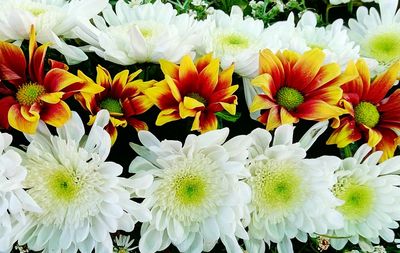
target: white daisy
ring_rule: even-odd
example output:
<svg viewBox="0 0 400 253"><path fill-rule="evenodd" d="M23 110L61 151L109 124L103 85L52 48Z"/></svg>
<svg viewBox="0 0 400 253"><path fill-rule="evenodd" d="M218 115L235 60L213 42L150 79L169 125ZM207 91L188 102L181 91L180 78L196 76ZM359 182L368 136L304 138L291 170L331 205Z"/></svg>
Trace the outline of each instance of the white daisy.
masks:
<svg viewBox="0 0 400 253"><path fill-rule="evenodd" d="M134 239L132 239L131 241L130 236L120 235L119 236L115 238L115 245L113 249L113 253L125 253L134 252L132 251L138 247L139 246L132 246L134 242Z"/></svg>
<svg viewBox="0 0 400 253"><path fill-rule="evenodd" d="M252 187L252 200L250 205L251 219L248 229L250 240L245 241L247 250L252 253L265 252L265 241L269 246L271 242L277 243L279 253L293 253L291 238L296 238L302 242L306 242L309 234L326 234L329 228L339 228L343 226L343 218L335 208L342 203L335 197L329 189L337 182L333 172L340 165L340 159L336 157L324 156L314 159L306 159L306 151L312 144L327 128L327 121L315 124L297 143L292 143L294 126L288 125L281 126L276 129L273 142L270 147L272 137L270 133L264 129L256 129L249 136L252 140L249 153L250 164L247 166L252 176L245 181Z"/></svg>
<svg viewBox="0 0 400 253"><path fill-rule="evenodd" d="M359 46L354 44L356 42L351 41L343 24L343 20L341 19L335 20L332 24L325 27L317 27L317 18L316 14L310 11L306 11L302 16L296 28L301 36L305 41L307 45L307 50L314 48L320 48L326 54L325 64L335 62L339 64L344 71L349 61L353 61L359 58Z"/></svg>
<svg viewBox="0 0 400 253"><path fill-rule="evenodd" d="M361 46L360 53L362 57L366 57L371 62L370 65L379 65L374 72L377 73L384 71L393 63L400 60L400 11L397 10L398 4L398 0L382 0L379 2L380 10L380 15L375 8L370 8L368 14L368 9L362 6L357 9L357 20L353 19L348 20L350 29L349 37Z"/></svg>
<svg viewBox="0 0 400 253"><path fill-rule="evenodd" d="M41 124L35 136L28 136L30 143L23 157L23 162L28 172L25 183L28 188L28 192L44 211L39 214L29 214L28 219L28 225L21 226L21 231L18 236L20 245L27 244L30 249L35 251L44 250L44 252L75 252L90 253L94 248L96 252L112 252L113 246L110 234L118 230L131 231L137 221L148 221L151 217L150 211L131 199L128 189L136 185L124 178L118 177L122 172L122 167L114 162L105 162L110 151L111 143L110 137L103 127L109 122L109 115L107 111L103 110L99 112L88 136L84 136L84 126L77 113L73 112L72 118L62 127L57 129L58 135L52 135L45 124Z"/></svg>
<svg viewBox="0 0 400 253"><path fill-rule="evenodd" d="M80 38L90 44L89 50L96 52L101 57L112 62L123 65L130 65L136 63L150 62L157 63L160 59L164 59L177 63L184 55L189 54L194 55L193 49L198 37L194 32L197 24L195 20L187 14L178 15L170 3L165 4L158 0L154 4L150 3L130 6L122 0L116 2L115 13L112 9L110 4L103 12L104 19L98 16L94 20L94 25L88 21L83 21L78 32Z"/></svg>
<svg viewBox="0 0 400 253"><path fill-rule="evenodd" d="M13 236L15 224L19 221L24 224L26 221L26 211L39 212L40 208L26 192L24 189L23 182L26 176L26 171L25 167L21 166L21 157L16 151L7 149L12 141L12 136L6 133L0 133L0 252L6 252L10 250L15 240Z"/></svg>
<svg viewBox="0 0 400 253"><path fill-rule="evenodd" d="M335 5L337 5L345 3L348 3L353 0L330 0L330 4ZM373 2L373 1L377 3L381 0L360 0L363 2Z"/></svg>
<svg viewBox="0 0 400 253"><path fill-rule="evenodd" d="M160 142L156 137L149 132L143 131L139 132L139 138L144 147L134 144L130 145L140 156L134 159L130 166L130 172L138 173L133 178L137 181L144 181L149 177L154 177L154 181L148 191L141 191L145 198L144 202L151 210L153 218L150 222L146 222L142 225L139 249L141 253L151 253L162 250L172 243L182 252L192 253L207 252L211 250L220 238L229 253L243 253L237 241L236 236L243 239L248 239L247 234L240 220L246 215L246 203L250 201L250 188L244 183L238 180L249 175L244 166L247 156L247 148L250 140L245 136L238 136L224 143L230 130L226 128L221 130L214 130L198 136L189 135L183 144L178 141L165 140Z"/></svg>
<svg viewBox="0 0 400 253"><path fill-rule="evenodd" d="M344 227L333 232L333 238L338 237L340 238L331 240L332 247L336 249L342 249L348 241L354 244L359 244L362 250L370 252L373 248L371 243L378 244L381 238L388 242L393 242L395 237L393 230L399 226L396 221L400 220L400 177L399 156L389 159L382 163L377 165L382 153L381 151L372 153L367 157L371 149L366 143L358 149L353 157L344 159L340 168L335 172L338 177L338 180L333 189L334 194L345 203L336 209L344 215Z"/></svg>
<svg viewBox="0 0 400 253"><path fill-rule="evenodd" d="M207 29L204 29L203 36L203 44L198 48L198 53L203 54L213 52L214 56L221 59L221 67L224 69L228 67L232 64L235 64L235 72L242 76L255 76L258 72L258 59L259 51L267 46L268 36L267 38L264 29L264 23L260 20L256 20L250 17L243 18L243 12L239 6L232 6L230 16L220 10L217 10L207 18Z"/></svg>
<svg viewBox="0 0 400 253"><path fill-rule="evenodd" d="M16 41L20 43L25 39L29 39L31 25L34 25L37 33L37 41L43 44L48 42L52 43L50 47L54 48L64 55L70 64L75 64L87 59L86 55L80 48L67 44L63 39L71 39L75 38L74 34L71 32L77 24L78 19L89 20L100 12L107 4L108 0L74 0L70 1L64 0L2 0L0 7L0 40L11 41Z"/></svg>

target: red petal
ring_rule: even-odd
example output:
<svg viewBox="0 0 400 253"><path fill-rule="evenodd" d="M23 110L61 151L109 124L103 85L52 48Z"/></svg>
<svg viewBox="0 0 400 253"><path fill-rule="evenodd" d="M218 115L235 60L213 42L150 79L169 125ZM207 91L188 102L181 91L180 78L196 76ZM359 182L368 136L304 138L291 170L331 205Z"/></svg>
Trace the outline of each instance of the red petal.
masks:
<svg viewBox="0 0 400 253"><path fill-rule="evenodd" d="M26 77L25 73L26 69L26 62L24 54L22 50L18 47L10 43L0 41L0 79L6 80L10 82L15 85L18 85L26 81Z"/></svg>
<svg viewBox="0 0 400 253"><path fill-rule="evenodd" d="M38 84L43 84L44 72L44 61L48 45L49 44L46 44L42 45L34 51L33 57L34 58L30 59L29 66L30 78L31 80L40 83Z"/></svg>
<svg viewBox="0 0 400 253"><path fill-rule="evenodd" d="M0 128L4 128L5 129L9 128L8 116L8 112L11 106L17 103L17 101L13 98L15 97L8 96L1 99L0 100Z"/></svg>
<svg viewBox="0 0 400 253"><path fill-rule="evenodd" d="M51 69L46 75L44 81L44 85L47 91L48 92L52 92L65 91L72 92L69 90L63 90L70 86L76 83L83 83L82 79L66 71L61 69L55 68L56 69Z"/></svg>
<svg viewBox="0 0 400 253"><path fill-rule="evenodd" d="M309 120L323 121L329 119L338 117L347 111L343 110L345 109L340 108L337 106L329 104L321 100L308 100L303 103L297 107L295 112L292 114L299 118Z"/></svg>
<svg viewBox="0 0 400 253"><path fill-rule="evenodd" d="M129 70L125 70L120 72L114 77L111 88L111 96L115 98L120 98L122 94L124 88L127 82L129 74Z"/></svg>
<svg viewBox="0 0 400 253"><path fill-rule="evenodd" d="M213 130L216 130L218 127L218 121L216 117L213 113L209 112L202 112L200 116L200 132L203 133Z"/></svg>
<svg viewBox="0 0 400 253"><path fill-rule="evenodd" d="M343 148L347 146L349 144L354 142L358 140L362 137L361 133L357 127L355 121L353 120L348 117L342 119L339 126L331 135L327 141L328 145L332 144L336 144L338 148Z"/></svg>
<svg viewBox="0 0 400 253"><path fill-rule="evenodd" d="M399 138L395 132L389 129L379 129L379 130L382 134L382 138L380 142L375 146L375 150L379 150L384 152L380 160L380 162L382 162L394 156L394 153L399 143Z"/></svg>
<svg viewBox="0 0 400 253"><path fill-rule="evenodd" d="M71 112L69 106L63 101L61 101L57 104L44 104L42 108L41 115L41 119L46 122L46 123L55 127L60 127L71 118Z"/></svg>
<svg viewBox="0 0 400 253"><path fill-rule="evenodd" d="M21 111L22 109L20 105L18 104L13 104L15 105L11 106L8 112L8 121L11 127L12 127L22 132L29 134L34 134L36 131L37 127L39 123L39 116L37 115L32 115L32 119L28 120L24 117Z"/></svg>
<svg viewBox="0 0 400 253"><path fill-rule="evenodd" d="M65 64L61 62L55 60L49 59L48 61L50 65L50 67L51 69L56 68L67 70L69 69L68 65Z"/></svg>
<svg viewBox="0 0 400 253"><path fill-rule="evenodd" d="M129 117L128 122L131 126L135 128L136 131L144 130L148 130L148 127L146 123L137 119L133 118L130 118Z"/></svg>
<svg viewBox="0 0 400 253"><path fill-rule="evenodd" d="M134 115L138 115L143 113L150 109L153 105L153 104L149 98L145 95L141 95L130 99L125 99L122 104L123 109L125 117L129 117Z"/></svg>

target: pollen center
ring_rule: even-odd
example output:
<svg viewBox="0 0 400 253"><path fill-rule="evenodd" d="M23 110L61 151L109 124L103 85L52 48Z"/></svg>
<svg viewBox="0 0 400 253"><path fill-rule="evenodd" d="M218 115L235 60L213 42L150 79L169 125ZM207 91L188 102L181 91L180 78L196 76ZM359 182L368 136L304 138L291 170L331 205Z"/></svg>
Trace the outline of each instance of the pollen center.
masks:
<svg viewBox="0 0 400 253"><path fill-rule="evenodd" d="M302 179L293 168L294 165L288 162L283 162L272 160L255 163L249 168L252 174L252 178L250 181L250 185L252 185L254 203L257 209L262 209L270 211L283 211L295 205L300 198L301 192Z"/></svg>
<svg viewBox="0 0 400 253"><path fill-rule="evenodd" d="M280 88L276 95L276 97L277 103L286 109L290 111L296 109L298 106L304 102L304 98L302 94L297 90L293 88L287 87L283 87L281 88Z"/></svg>
<svg viewBox="0 0 400 253"><path fill-rule="evenodd" d="M355 120L357 123L362 124L371 128L375 127L379 122L380 116L379 111L378 111L376 106L369 102L362 101L356 106L354 110Z"/></svg>
<svg viewBox="0 0 400 253"><path fill-rule="evenodd" d="M238 34L228 34L230 35L226 35L221 38L221 44L227 46L231 48L237 49L241 49L248 48L249 44L249 42L247 38L242 36Z"/></svg>
<svg viewBox="0 0 400 253"><path fill-rule="evenodd" d="M102 101L101 100L100 107L101 109L105 109L109 111L111 113L123 113L121 104L120 104L119 100L111 98L107 98Z"/></svg>
<svg viewBox="0 0 400 253"><path fill-rule="evenodd" d="M18 90L16 94L16 98L18 102L22 105L30 106L34 104L35 102L39 102L40 100L40 96L44 94L46 91L44 86L34 83L26 83L21 86Z"/></svg>
<svg viewBox="0 0 400 253"><path fill-rule="evenodd" d="M55 198L59 199L65 202L70 202L75 199L79 192L80 187L78 179L70 172L66 170L62 169L57 169L50 175L47 182L48 184L48 188Z"/></svg>
<svg viewBox="0 0 400 253"><path fill-rule="evenodd" d="M400 59L400 32L386 32L388 33L383 33L375 36L370 39L368 44L373 57L380 61L387 63Z"/></svg>
<svg viewBox="0 0 400 253"><path fill-rule="evenodd" d="M203 201L206 195L206 184L203 178L200 177L200 176L188 174L186 175L181 175L176 177L174 183L173 187L175 191L176 200L182 204L187 205L200 205Z"/></svg>
<svg viewBox="0 0 400 253"><path fill-rule="evenodd" d="M207 100L203 97L197 93L193 92L186 95L187 96L191 98L195 99L200 102L204 104L205 105L207 105Z"/></svg>
<svg viewBox="0 0 400 253"><path fill-rule="evenodd" d="M374 193L373 189L368 186L355 183L350 180L344 181L342 180L337 183L334 188L334 193L336 197L346 202L341 206L337 208L347 219L360 220L366 218L371 212L374 202Z"/></svg>

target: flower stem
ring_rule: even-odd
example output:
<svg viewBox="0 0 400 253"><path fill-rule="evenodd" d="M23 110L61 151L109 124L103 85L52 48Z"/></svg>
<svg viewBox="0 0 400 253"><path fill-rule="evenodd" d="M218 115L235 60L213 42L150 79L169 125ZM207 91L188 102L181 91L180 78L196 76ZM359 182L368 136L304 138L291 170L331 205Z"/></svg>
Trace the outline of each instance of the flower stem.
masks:
<svg viewBox="0 0 400 253"><path fill-rule="evenodd" d="M352 151L350 145L347 145L347 146L342 149L341 149L343 153L344 158L352 157L353 156Z"/></svg>

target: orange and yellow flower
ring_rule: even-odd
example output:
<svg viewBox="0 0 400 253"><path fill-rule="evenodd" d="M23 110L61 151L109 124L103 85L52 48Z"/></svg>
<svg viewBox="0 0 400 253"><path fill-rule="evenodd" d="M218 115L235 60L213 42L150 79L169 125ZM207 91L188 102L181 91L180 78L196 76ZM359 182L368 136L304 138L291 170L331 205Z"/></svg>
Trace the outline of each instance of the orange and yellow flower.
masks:
<svg viewBox="0 0 400 253"><path fill-rule="evenodd" d="M37 47L34 28L32 27L30 36L29 47L29 59L27 64L23 51L18 47L10 43L4 42L0 42L0 80L3 80L0 84L0 127L7 128L10 126L25 133L31 134L35 133L40 119L51 126L60 127L71 117L71 112L69 107L63 100L80 91L95 93L101 91L101 87L86 85L83 80L67 71L67 66L62 63L54 61L50 61L50 69L46 74L44 70L44 62L48 43Z"/></svg>
<svg viewBox="0 0 400 253"><path fill-rule="evenodd" d="M343 98L341 102L348 113L339 119L333 122L332 127L336 128L328 140L326 144L335 144L340 148L346 147L347 145L363 138L367 140L369 146L374 147L374 149L383 151L383 155L381 161L385 160L393 156L396 148L400 141L395 131L400 129L400 88L386 98L385 97L395 82L400 71L400 61L393 65L385 72L376 77L371 84L369 69L364 60L359 60L356 65L359 76L354 80L348 82L342 85L343 92Z"/></svg>
<svg viewBox="0 0 400 253"><path fill-rule="evenodd" d="M189 56L184 56L181 61L179 66L173 63L164 60L160 60L161 68L166 78L145 92L154 102L161 111L157 117L156 124L159 126L169 122L190 117L194 118L191 130L201 131L202 133L207 131L217 129L218 123L215 113L220 112L225 110L232 115L236 114L237 97L233 93L238 89L238 85L232 85L232 76L234 69L233 65L226 69L220 72L219 66L220 64L219 59L213 59L210 53L199 59L195 64Z"/></svg>
<svg viewBox="0 0 400 253"><path fill-rule="evenodd" d="M120 72L112 78L108 70L98 65L97 72L96 82L95 82L79 70L77 75L88 83L96 83L105 89L102 92L97 94L84 93L76 94L75 97L82 106L91 113L88 125L94 124L97 112L104 108L110 112L110 121L105 128L111 137L112 143L116 142L117 136L117 126L126 127L128 124L134 127L137 131L142 130L147 130L148 128L146 123L134 117L145 112L153 106L153 104L149 98L142 92L151 86L156 82L154 81L133 80L141 73L141 69L131 74L130 75L128 70L124 70Z"/></svg>
<svg viewBox="0 0 400 253"><path fill-rule="evenodd" d="M262 94L256 95L250 108L250 112L262 111L258 121L266 125L267 130L272 130L283 124L297 123L300 119L320 121L338 117L345 112L338 104L342 96L342 92L340 85L355 78L354 68L349 67L342 75L339 64L334 63L323 65L325 54L319 49L313 49L301 55L295 52L287 50L283 52L279 52L275 55L269 49L265 49L260 54L260 75L252 80L252 84L262 90Z"/></svg>

